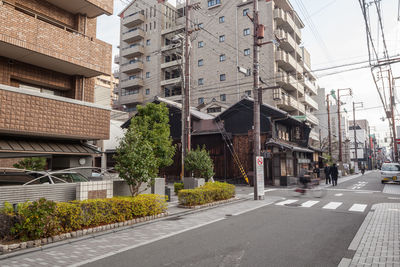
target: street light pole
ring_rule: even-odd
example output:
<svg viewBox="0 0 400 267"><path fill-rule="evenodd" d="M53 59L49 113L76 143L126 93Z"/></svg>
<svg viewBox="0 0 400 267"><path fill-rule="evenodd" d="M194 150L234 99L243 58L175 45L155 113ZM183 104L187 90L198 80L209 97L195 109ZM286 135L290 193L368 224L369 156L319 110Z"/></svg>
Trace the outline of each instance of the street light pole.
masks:
<svg viewBox="0 0 400 267"><path fill-rule="evenodd" d="M338 147L339 145L339 157L338 159L340 168L343 169L342 150L342 140L341 123L341 114L340 109L341 105L340 96L340 91L345 91L346 89L349 93L341 96L353 95L352 94L352 92L350 88L347 88L343 89L337 89L337 94L338 120L338 128L339 142Z"/></svg>
<svg viewBox="0 0 400 267"><path fill-rule="evenodd" d="M329 94L327 94L326 98L327 106L328 122L328 135L329 146L328 148L329 154L332 158L332 146L331 133L330 116L330 107L329 98Z"/></svg>
<svg viewBox="0 0 400 267"><path fill-rule="evenodd" d="M355 153L355 161L354 165L355 165L354 169L355 173L358 173L358 144L356 132L355 114L356 105L359 104L361 104L360 108L361 106L362 108L363 104L362 102L356 102L358 103L353 102L353 129L354 135Z"/></svg>

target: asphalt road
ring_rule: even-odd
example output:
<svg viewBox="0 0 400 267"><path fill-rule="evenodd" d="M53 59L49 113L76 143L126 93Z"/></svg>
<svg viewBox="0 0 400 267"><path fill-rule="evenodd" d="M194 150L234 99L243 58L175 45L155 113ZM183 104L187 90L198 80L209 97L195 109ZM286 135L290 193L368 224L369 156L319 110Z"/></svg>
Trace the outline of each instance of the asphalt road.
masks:
<svg viewBox="0 0 400 267"><path fill-rule="evenodd" d="M327 195L322 199L317 199L306 196L295 198L286 190L277 190L265 193L285 198L294 202L288 205L276 205L277 203L236 216L227 216L224 220L143 246L88 264L87 266L255 266L337 266L342 258L352 258L354 251L349 251L348 247L373 204L385 202L398 202L395 195L389 195L381 193L384 187L377 176L377 171L339 184L337 187L328 187ZM332 202L341 203L337 208L331 209L324 208ZM350 211L354 204L365 206L361 211ZM301 207L306 203L315 203L309 207Z"/></svg>

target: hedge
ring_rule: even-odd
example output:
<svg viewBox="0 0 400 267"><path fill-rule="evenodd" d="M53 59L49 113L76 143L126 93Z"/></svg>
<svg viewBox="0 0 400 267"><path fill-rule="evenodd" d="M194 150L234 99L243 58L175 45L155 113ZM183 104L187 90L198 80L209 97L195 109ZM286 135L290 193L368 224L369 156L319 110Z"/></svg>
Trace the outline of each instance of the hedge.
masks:
<svg viewBox="0 0 400 267"><path fill-rule="evenodd" d="M198 188L192 189L184 189L179 191L178 196L179 203L182 205L189 206L201 205L217 201L229 199L235 197L235 186L227 183L216 182L212 183L213 182L208 182L203 186Z"/></svg>
<svg viewBox="0 0 400 267"><path fill-rule="evenodd" d="M38 239L48 237L59 234L102 225L130 220L135 218L160 214L165 212L167 208L165 197L157 195L140 195L135 197L118 197L107 199L99 199L80 201L60 202L58 203L41 198L38 201L30 202L26 205L22 205L18 210L16 214L10 214L9 210L0 212L2 214L11 217L17 217L14 224L9 231L12 233L15 239L20 239L24 241ZM3 235L4 240L7 235Z"/></svg>
<svg viewBox="0 0 400 267"><path fill-rule="evenodd" d="M177 196L178 194L178 192L183 189L184 189L184 183L180 182L178 183L174 183L174 191Z"/></svg>

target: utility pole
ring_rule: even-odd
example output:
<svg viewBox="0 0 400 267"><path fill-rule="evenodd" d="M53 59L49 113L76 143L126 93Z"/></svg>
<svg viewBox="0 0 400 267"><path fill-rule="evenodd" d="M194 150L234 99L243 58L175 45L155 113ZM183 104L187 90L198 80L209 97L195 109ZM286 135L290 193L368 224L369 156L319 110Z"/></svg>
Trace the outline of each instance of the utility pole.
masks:
<svg viewBox="0 0 400 267"><path fill-rule="evenodd" d="M354 166L355 173L358 173L358 154L357 156L358 150L358 144L356 132L355 114L356 105L359 104L361 104L360 108L361 107L363 107L363 103L361 102L356 102L358 103L353 102L353 126L354 136L355 154L355 164L354 162L355 168Z"/></svg>
<svg viewBox="0 0 400 267"><path fill-rule="evenodd" d="M388 70L388 75L390 94L390 103L391 115L392 123L393 141L394 160L397 164L398 160L398 152L396 138L396 128L395 124L394 105L395 105L394 101L394 97L392 85L392 79L390 70Z"/></svg>
<svg viewBox="0 0 400 267"><path fill-rule="evenodd" d="M338 132L339 138L338 142L339 150L339 157L338 159L340 168L343 169L342 148L342 140L341 123L341 114L340 109L341 105L340 96L340 91L348 90L349 92L349 94L342 95L342 96L351 95L352 93L350 88L345 88L347 89L337 89L337 103L338 121Z"/></svg>
<svg viewBox="0 0 400 267"><path fill-rule="evenodd" d="M332 146L331 133L330 116L330 109L329 94L327 94L326 98L327 106L328 122L328 135L329 146L328 148L329 154L332 158Z"/></svg>

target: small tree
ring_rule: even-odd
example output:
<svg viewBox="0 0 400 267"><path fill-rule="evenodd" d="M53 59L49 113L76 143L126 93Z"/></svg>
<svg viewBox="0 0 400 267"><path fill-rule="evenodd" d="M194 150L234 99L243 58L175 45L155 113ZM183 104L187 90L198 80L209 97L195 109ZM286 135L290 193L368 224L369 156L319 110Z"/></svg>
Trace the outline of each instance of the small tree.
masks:
<svg viewBox="0 0 400 267"><path fill-rule="evenodd" d="M17 163L16 163L12 166L19 169L24 169L28 170L39 171L45 170L46 164L46 158L42 157L31 157L29 158L25 158Z"/></svg>
<svg viewBox="0 0 400 267"><path fill-rule="evenodd" d="M134 125L131 126L125 135L121 140L115 157L117 163L116 164L115 169L119 172L119 176L127 182L132 196L135 196L139 194L139 189L143 183L148 183L150 184L157 175L159 166L156 160L153 149L149 141L143 138L141 134L136 131Z"/></svg>
<svg viewBox="0 0 400 267"><path fill-rule="evenodd" d="M214 166L211 158L210 157L209 152L205 149L204 145L203 148L197 147L197 149L193 150L190 151L185 158L185 170L192 172L195 177L205 178L208 181L214 174L213 170Z"/></svg>

